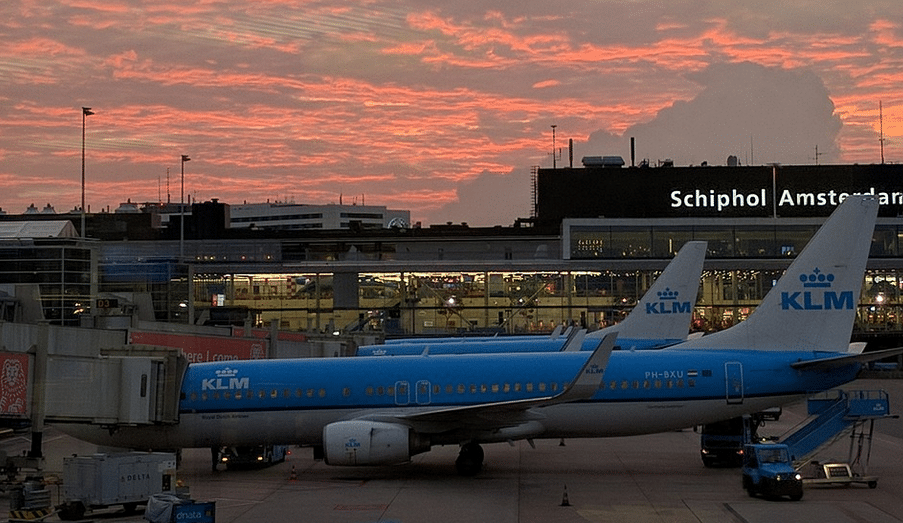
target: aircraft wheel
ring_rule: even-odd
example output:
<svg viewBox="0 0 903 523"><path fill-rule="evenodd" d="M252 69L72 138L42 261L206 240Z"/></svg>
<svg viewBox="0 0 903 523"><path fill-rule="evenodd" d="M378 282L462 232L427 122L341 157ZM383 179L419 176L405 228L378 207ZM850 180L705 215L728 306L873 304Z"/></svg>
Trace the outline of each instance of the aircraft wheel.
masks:
<svg viewBox="0 0 903 523"><path fill-rule="evenodd" d="M455 464L457 470L460 475L469 476L475 475L481 471L484 455L483 450L479 444L473 443L467 443L461 447L461 450Z"/></svg>

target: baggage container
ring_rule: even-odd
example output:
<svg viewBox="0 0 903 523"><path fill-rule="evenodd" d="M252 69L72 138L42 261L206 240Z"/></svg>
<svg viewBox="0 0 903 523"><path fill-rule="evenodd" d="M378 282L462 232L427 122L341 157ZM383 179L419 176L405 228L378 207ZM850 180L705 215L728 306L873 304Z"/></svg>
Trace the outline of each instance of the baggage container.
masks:
<svg viewBox="0 0 903 523"><path fill-rule="evenodd" d="M121 504L127 511L133 511L141 504L146 504L148 499L155 494L175 492L176 455L172 453L129 452L112 454L95 454L88 456L77 456L64 459L63 470L63 479L62 504L60 508L60 519L80 519L87 511Z"/></svg>

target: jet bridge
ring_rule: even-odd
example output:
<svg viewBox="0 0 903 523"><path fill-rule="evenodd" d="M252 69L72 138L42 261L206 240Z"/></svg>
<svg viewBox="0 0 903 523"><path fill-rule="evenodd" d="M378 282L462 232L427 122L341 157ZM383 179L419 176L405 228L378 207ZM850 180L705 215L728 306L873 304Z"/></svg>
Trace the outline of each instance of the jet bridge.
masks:
<svg viewBox="0 0 903 523"><path fill-rule="evenodd" d="M877 485L877 478L867 474L875 420L891 417L887 392L879 390L863 390L845 391L837 389L817 394L808 400L808 418L779 440L788 446L796 469L800 471L808 467L816 472L815 477L806 478L805 483L839 483L862 482L873 488ZM836 442L848 435L850 439L848 462L844 463L820 463L812 459L819 451Z"/></svg>
<svg viewBox="0 0 903 523"><path fill-rule="evenodd" d="M179 351L145 346L129 346L123 349L104 350L97 356L49 355L47 361L46 380L44 384L44 420L48 423L81 423L98 424L112 427L126 425L172 424L178 422L179 385L188 363Z"/></svg>

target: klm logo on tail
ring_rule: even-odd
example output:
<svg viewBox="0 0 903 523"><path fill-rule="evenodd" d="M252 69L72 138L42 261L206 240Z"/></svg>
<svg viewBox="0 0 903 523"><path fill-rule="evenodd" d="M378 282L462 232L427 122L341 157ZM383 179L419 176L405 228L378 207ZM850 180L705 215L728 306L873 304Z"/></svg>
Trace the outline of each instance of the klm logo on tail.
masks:
<svg viewBox="0 0 903 523"><path fill-rule="evenodd" d="M655 302L646 303L645 314L687 314L691 312L691 303L688 301L678 301L679 291L671 291L668 287L665 290L657 293L659 301Z"/></svg>
<svg viewBox="0 0 903 523"><path fill-rule="evenodd" d="M795 292L781 292L781 310L851 310L855 307L853 292L849 291L835 292L830 289L835 278L833 274L825 274L816 267L811 274L799 276L804 290Z"/></svg>

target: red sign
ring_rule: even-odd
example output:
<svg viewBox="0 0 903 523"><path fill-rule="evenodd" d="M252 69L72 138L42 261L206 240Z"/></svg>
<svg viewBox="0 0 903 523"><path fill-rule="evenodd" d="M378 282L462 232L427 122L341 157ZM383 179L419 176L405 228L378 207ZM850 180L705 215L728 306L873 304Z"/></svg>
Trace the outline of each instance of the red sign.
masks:
<svg viewBox="0 0 903 523"><path fill-rule="evenodd" d="M29 359L28 355L19 353L0 353L0 368L2 372L0 376L0 415L8 415L12 414L23 415L27 414L28 367Z"/></svg>
<svg viewBox="0 0 903 523"><path fill-rule="evenodd" d="M236 337L244 337L244 336L260 338L268 338L270 335L270 331L265 329L251 329L246 333L244 327L232 327L232 335ZM307 337L304 333L287 331L277 331L277 340L284 341L290 341L303 342L307 341Z"/></svg>
<svg viewBox="0 0 903 523"><path fill-rule="evenodd" d="M267 358L267 340L261 339L244 339L218 336L182 334L132 330L128 341L133 344L141 344L176 348L182 350L190 363L217 361L259 359Z"/></svg>

